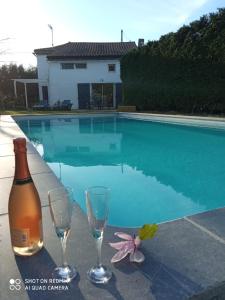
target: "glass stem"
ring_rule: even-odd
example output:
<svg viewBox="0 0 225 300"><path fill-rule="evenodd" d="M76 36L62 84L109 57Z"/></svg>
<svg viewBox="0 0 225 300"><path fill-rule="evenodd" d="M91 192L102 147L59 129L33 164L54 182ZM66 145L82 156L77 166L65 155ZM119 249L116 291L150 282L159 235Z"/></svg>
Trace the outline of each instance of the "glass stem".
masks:
<svg viewBox="0 0 225 300"><path fill-rule="evenodd" d="M69 266L68 265L68 264L66 260L66 254L65 256L66 252L66 247L67 237L62 237L64 238L60 238L61 243L62 247L62 263L63 267Z"/></svg>
<svg viewBox="0 0 225 300"><path fill-rule="evenodd" d="M97 266L99 269L102 265L101 258L101 252L103 237L99 237L101 238L98 238L94 241L96 241L97 255Z"/></svg>

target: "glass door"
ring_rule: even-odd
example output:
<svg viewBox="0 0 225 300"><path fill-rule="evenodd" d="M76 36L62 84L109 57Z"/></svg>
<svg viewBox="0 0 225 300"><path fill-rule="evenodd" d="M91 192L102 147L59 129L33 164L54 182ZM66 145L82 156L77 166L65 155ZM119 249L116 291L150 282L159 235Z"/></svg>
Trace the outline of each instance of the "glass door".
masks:
<svg viewBox="0 0 225 300"><path fill-rule="evenodd" d="M111 83L95 83L97 84L92 84L92 98L91 96L92 102L92 106L95 108L101 109L104 108L112 108L113 106L113 84Z"/></svg>

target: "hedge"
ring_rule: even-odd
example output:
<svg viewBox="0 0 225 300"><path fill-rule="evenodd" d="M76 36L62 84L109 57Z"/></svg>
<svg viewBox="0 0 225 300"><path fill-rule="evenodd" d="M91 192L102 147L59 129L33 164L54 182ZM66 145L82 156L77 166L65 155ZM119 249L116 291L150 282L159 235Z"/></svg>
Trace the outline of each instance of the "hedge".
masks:
<svg viewBox="0 0 225 300"><path fill-rule="evenodd" d="M225 63L211 62L208 60L194 60L170 58L159 56L154 56L136 50L123 57L121 61L121 75L123 82L123 105L136 105L139 110L174 111L188 113L225 113Z"/></svg>

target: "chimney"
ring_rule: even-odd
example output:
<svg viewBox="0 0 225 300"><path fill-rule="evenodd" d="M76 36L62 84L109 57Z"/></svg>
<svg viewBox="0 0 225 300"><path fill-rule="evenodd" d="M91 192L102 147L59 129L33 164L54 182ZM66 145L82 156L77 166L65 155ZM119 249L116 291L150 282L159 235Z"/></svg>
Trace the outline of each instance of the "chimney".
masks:
<svg viewBox="0 0 225 300"><path fill-rule="evenodd" d="M121 44L123 41L123 30L121 28Z"/></svg>
<svg viewBox="0 0 225 300"><path fill-rule="evenodd" d="M138 47L143 47L144 45L144 39L139 38L138 41Z"/></svg>

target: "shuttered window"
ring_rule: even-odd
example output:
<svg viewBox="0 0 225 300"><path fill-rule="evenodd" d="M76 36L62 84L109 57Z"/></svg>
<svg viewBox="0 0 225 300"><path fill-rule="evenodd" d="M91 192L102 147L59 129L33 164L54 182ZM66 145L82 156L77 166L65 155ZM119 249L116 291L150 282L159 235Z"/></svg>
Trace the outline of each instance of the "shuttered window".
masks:
<svg viewBox="0 0 225 300"><path fill-rule="evenodd" d="M87 68L87 64L85 63L75 63L76 68L79 69L86 69Z"/></svg>
<svg viewBox="0 0 225 300"><path fill-rule="evenodd" d="M64 69L74 69L74 64L72 63L61 63L61 68Z"/></svg>

